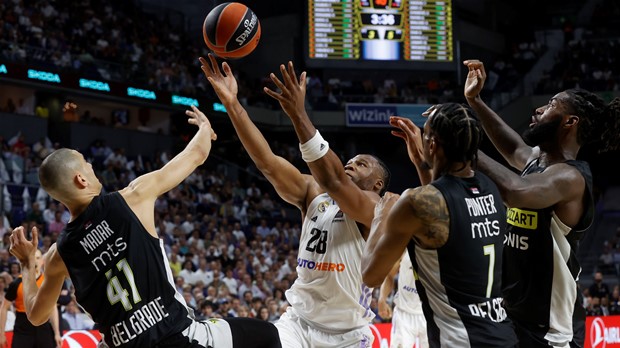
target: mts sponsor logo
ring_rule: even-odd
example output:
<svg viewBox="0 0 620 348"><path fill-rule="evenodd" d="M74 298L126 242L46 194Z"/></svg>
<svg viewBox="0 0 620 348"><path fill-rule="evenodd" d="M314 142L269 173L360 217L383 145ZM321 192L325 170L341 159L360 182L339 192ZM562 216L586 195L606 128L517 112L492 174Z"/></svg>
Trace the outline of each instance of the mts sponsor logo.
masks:
<svg viewBox="0 0 620 348"><path fill-rule="evenodd" d="M589 323L587 332L588 336L585 341L585 348L613 348L620 347L620 316L609 316L607 317L588 317L587 322Z"/></svg>

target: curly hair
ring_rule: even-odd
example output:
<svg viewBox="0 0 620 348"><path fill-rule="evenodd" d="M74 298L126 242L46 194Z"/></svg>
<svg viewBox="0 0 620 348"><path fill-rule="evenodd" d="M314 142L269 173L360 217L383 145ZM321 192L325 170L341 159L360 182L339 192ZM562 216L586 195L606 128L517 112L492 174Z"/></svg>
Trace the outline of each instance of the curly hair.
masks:
<svg viewBox="0 0 620 348"><path fill-rule="evenodd" d="M611 151L615 151L620 149L620 98L615 98L608 104L596 94L582 89L569 89L564 92L570 97L566 102L572 109L571 111L580 118L577 140L580 145L593 144L599 153Z"/></svg>

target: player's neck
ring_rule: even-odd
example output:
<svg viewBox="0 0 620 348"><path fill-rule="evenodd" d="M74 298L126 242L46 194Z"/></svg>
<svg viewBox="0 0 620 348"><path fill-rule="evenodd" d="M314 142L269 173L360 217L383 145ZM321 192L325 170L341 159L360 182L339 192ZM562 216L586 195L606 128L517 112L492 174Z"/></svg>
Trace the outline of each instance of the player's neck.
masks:
<svg viewBox="0 0 620 348"><path fill-rule="evenodd" d="M70 202L65 203L71 215L70 221L75 220L81 213L85 211L90 204L94 198L100 194L99 192L95 193L96 192L87 192L80 196L78 196Z"/></svg>

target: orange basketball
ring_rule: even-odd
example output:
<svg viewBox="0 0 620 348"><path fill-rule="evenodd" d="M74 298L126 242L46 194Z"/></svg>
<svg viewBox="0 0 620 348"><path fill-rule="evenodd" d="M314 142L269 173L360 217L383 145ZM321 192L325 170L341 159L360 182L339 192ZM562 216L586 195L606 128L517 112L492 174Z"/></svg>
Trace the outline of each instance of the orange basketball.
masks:
<svg viewBox="0 0 620 348"><path fill-rule="evenodd" d="M224 58L240 58L248 55L255 49L259 42L261 31L259 20L253 11L243 4L235 2L228 2L219 5L212 9L206 17L203 26L203 35L206 45L218 56Z"/></svg>

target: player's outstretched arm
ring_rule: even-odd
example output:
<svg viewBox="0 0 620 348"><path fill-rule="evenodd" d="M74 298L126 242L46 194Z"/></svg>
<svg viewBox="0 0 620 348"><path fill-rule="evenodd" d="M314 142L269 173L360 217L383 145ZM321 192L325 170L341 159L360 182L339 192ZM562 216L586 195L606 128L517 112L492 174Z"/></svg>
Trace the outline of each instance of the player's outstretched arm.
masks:
<svg viewBox="0 0 620 348"><path fill-rule="evenodd" d="M215 57L209 53L209 62L201 57L202 70L226 109L237 134L246 150L257 167L274 187L282 199L304 211L309 203L319 192L319 187L311 176L302 174L296 167L283 158L274 154L265 138L250 118L247 112L239 102L237 96L237 82L227 62L222 63L222 70L219 66Z"/></svg>
<svg viewBox="0 0 620 348"><path fill-rule="evenodd" d="M376 207L370 234L361 260L362 274L364 283L370 287L379 287L394 265L402 256L408 244L412 239L419 245L426 248L438 248L444 245L448 237L450 220L447 205L441 192L432 185L424 185L416 188L405 190L395 203L392 203L394 196L384 197ZM390 210L389 205L393 205Z"/></svg>
<svg viewBox="0 0 620 348"><path fill-rule="evenodd" d="M466 60L462 63L469 68L464 90L464 94L468 103L477 114L485 132L493 144L510 165L518 170L522 170L532 156L533 148L527 145L518 133L514 130L498 115L484 103L480 96L482 90L486 79L486 74L484 64L478 60Z"/></svg>
<svg viewBox="0 0 620 348"><path fill-rule="evenodd" d="M320 135L310 120L305 110L306 72L302 73L298 80L294 70L293 63L289 61L287 66L281 65L280 70L284 83L273 74L269 75L281 92L277 92L265 87L264 91L279 102L282 108L292 121L301 146L316 146L315 156L303 158L308 164L313 176L322 188L337 202L342 211L355 220L367 227L371 225L373 216L374 206L379 199L377 193L362 190L345 174L344 166L336 154L330 149L327 142L319 139Z"/></svg>
<svg viewBox="0 0 620 348"><path fill-rule="evenodd" d="M183 150L161 168L150 173L140 176L134 180L121 192L125 198L131 200L130 196L139 197L140 202L150 203L154 202L156 198L180 184L186 178L199 166L207 159L211 149L211 142L216 140L217 136L213 130L209 121L205 115L196 106L191 106L191 110L187 110L185 114L189 117L188 123L198 126L197 132Z"/></svg>
<svg viewBox="0 0 620 348"><path fill-rule="evenodd" d="M29 321L36 326L41 325L48 321L55 310L57 310L56 303L61 291L64 280L68 275L65 265L56 249L56 244L53 244L45 256L46 258L44 272L44 279L40 288L36 284L35 258L38 242L38 231L35 226L32 230L32 241L27 240L24 233L24 228L20 226L12 231L10 238L11 244L10 251L20 262L22 270L22 281L24 304Z"/></svg>
<svg viewBox="0 0 620 348"><path fill-rule="evenodd" d="M484 173L495 182L498 187L504 203L509 207L526 207L532 209L541 209L553 206L558 203L572 201L580 202L585 189L585 180L579 171L573 166L563 163L551 165L541 173L533 173L526 176L521 176L500 164L482 152L478 150L478 169Z"/></svg>

